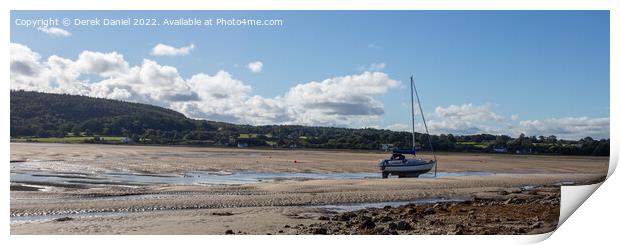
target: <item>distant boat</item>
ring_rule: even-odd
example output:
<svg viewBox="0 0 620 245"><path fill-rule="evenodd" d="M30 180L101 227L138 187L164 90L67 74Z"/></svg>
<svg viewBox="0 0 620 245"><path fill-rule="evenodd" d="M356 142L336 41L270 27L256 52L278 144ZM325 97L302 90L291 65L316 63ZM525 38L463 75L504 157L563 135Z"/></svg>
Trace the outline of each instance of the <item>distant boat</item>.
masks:
<svg viewBox="0 0 620 245"><path fill-rule="evenodd" d="M382 178L388 178L391 174L399 177L417 177L422 174L429 172L431 169L435 168L435 177L437 172L437 162L424 116L418 95L413 76L410 78L411 86L411 99L412 131L412 150L393 150L391 158L379 161L379 166L382 173ZM416 154L415 147L415 120L414 113L415 115L413 96L414 92L415 92L427 135L429 135L429 144L433 153L434 160L424 160L419 158L415 158ZM407 159L405 156L407 154L413 155L414 158Z"/></svg>

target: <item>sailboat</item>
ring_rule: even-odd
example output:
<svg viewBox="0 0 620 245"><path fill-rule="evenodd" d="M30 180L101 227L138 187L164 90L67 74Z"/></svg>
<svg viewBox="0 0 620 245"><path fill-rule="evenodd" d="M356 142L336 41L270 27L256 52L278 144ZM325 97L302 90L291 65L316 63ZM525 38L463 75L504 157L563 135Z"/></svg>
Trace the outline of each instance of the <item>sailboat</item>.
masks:
<svg viewBox="0 0 620 245"><path fill-rule="evenodd" d="M434 168L435 170L435 178L437 173L437 162L433 147L432 148L431 138L426 123L413 77L413 76L410 77L411 87L411 105L412 127L412 150L399 150L397 149L393 150L392 155L389 159L379 160L379 166L382 173L382 178L387 178L391 175L400 177L419 177L419 175L427 173ZM415 91L415 93L419 107L429 141L430 148L433 153L433 160L425 160L416 157L416 152L415 148L416 144L415 139L415 113L413 96ZM404 155L412 155L412 158L407 159Z"/></svg>

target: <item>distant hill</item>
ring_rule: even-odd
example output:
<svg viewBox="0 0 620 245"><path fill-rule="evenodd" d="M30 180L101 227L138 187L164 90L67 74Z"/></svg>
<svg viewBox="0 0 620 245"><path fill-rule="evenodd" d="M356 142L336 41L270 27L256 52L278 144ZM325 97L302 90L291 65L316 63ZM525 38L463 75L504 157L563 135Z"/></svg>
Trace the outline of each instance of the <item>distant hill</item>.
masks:
<svg viewBox="0 0 620 245"><path fill-rule="evenodd" d="M98 141L99 136L114 136L130 139L130 143L143 144L184 144L214 146L258 146L282 148L311 148L380 150L386 148L411 149L411 133L369 128L360 129L290 125L277 125L255 126L191 119L176 111L151 105L74 95L45 93L25 91L10 91L10 133L12 140L16 139L49 142L51 137L62 138L74 138L69 142L91 142ZM552 136L521 136L517 138L501 135L480 134L474 135L442 135L430 135L435 150L465 152L494 152L599 155L609 155L609 139L597 140L587 137L578 141L562 140ZM416 133L416 147L429 150L428 135ZM77 136L89 138L83 140Z"/></svg>
<svg viewBox="0 0 620 245"><path fill-rule="evenodd" d="M150 105L74 95L55 94L24 91L11 91L10 96L11 136L36 136L40 137L63 136L70 132L78 133L88 130L93 133L97 133L109 135L123 135L123 129L139 133L143 129L150 129L167 131L176 130L195 130L194 120L189 119L179 112L172 110Z"/></svg>

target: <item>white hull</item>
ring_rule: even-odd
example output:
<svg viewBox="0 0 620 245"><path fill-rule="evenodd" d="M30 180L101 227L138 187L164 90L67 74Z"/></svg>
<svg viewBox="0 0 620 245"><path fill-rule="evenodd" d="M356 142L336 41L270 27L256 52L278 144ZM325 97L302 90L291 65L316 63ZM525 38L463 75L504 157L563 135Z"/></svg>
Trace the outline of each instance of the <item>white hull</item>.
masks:
<svg viewBox="0 0 620 245"><path fill-rule="evenodd" d="M383 174L384 179L385 178L390 175L396 175L400 177L417 177L422 174L426 173L433 169L435 165L435 161L426 161L419 159L406 159L404 160L383 160L379 164Z"/></svg>

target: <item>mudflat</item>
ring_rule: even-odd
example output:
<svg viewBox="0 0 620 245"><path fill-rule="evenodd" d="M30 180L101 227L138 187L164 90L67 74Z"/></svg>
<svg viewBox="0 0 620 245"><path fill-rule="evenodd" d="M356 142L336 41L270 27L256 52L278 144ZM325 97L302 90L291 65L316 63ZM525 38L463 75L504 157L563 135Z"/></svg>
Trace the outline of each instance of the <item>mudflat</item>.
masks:
<svg viewBox="0 0 620 245"><path fill-rule="evenodd" d="M435 203L450 203L449 213L476 206L468 202L481 203L480 198L488 198L483 202L489 220L517 215L507 207L511 205L526 205L525 210L537 210L546 214L535 219L513 218L518 234L527 234L547 232L554 229L553 218L559 214L559 205L544 207L558 197L559 186L563 184L583 184L601 181L607 173L608 157L443 153L437 155L440 178L399 178L380 179L377 161L390 155L382 152L319 150L289 150L118 145L18 143L11 143L11 234L285 234L301 234L314 233L314 229L300 229L309 225L322 228L330 234L387 234L391 232L389 222L382 225L381 232L358 227L357 223L339 233L332 225L320 225L337 222L338 217L332 207L348 207L357 205L362 211L374 206L419 203L433 207ZM446 215L434 217L438 226L453 227L470 216L464 216L458 219ZM509 234L515 230L471 229L456 227L467 234ZM528 193L534 191L547 194L533 198L522 198L523 202L511 203L509 199L522 192ZM415 227L399 234L440 234L454 232L452 228L416 232ZM404 217L413 225L413 217ZM432 157L422 152L420 158ZM545 225L535 223L544 219Z"/></svg>

